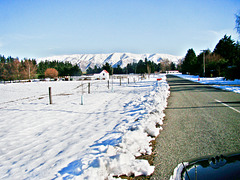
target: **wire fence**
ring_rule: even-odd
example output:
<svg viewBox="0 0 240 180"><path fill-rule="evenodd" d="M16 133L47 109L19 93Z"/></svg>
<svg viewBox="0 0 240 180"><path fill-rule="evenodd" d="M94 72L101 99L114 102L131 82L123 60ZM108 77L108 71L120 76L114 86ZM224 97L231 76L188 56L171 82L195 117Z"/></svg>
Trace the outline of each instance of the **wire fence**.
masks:
<svg viewBox="0 0 240 180"><path fill-rule="evenodd" d="M131 84L136 83L144 78L143 76L135 75L113 75L107 80L86 80L76 81L79 82L79 85L74 88L73 91L74 92L75 92L81 96L81 104L83 104L83 95L85 94L102 93L100 92L104 93L107 91L114 91L114 87L119 86L127 86ZM52 104L52 97L50 90L49 91L49 103ZM56 94L52 96L60 95L58 94ZM67 93L68 94L71 92Z"/></svg>
<svg viewBox="0 0 240 180"><path fill-rule="evenodd" d="M112 92L116 89L118 89L115 87L123 87L133 85L147 77L136 74L132 74L134 75L113 75L107 80L89 80L73 81L77 83L76 85L72 86L73 89L69 88L57 89L56 90L57 86L49 84L48 88L48 92L46 88L45 94L43 91L36 91L36 93L23 93L27 95L19 96L15 96L18 97L10 100L4 101L0 104L13 103L17 101L27 100L30 101L41 100L47 98L49 99L47 104L53 104L55 99L59 96L70 96L74 94L78 94L81 98L81 100L83 95L88 94L104 93L107 91ZM29 83L34 82L40 82L37 80L28 81ZM41 92L41 94L35 94L38 93ZM27 85L26 87L30 86L26 84ZM55 83L54 81L51 83ZM66 82L66 86L68 86L67 84ZM121 90L121 88L119 89L117 90ZM30 90L29 87L28 90ZM80 103L83 104L83 102ZM45 81L48 82L50 81ZM55 81L58 82L60 81ZM26 90L21 90L24 91Z"/></svg>
<svg viewBox="0 0 240 180"><path fill-rule="evenodd" d="M140 80L144 78L143 77L138 75L112 75L109 80L96 80L80 81L83 83L78 86L75 88L83 88L85 93L86 92L88 88L94 86L92 87L96 89L94 90L99 90L100 86L105 87L107 87L109 90L112 85L120 85L120 86L125 84L135 83Z"/></svg>

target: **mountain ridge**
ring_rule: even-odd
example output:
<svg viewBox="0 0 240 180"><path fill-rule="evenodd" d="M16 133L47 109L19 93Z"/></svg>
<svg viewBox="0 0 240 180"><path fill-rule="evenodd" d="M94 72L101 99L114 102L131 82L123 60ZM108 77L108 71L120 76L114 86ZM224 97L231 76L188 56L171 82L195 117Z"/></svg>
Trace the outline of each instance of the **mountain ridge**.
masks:
<svg viewBox="0 0 240 180"><path fill-rule="evenodd" d="M117 67L119 64L122 68L127 66L127 64L132 63L136 63L141 60L145 60L146 57L148 61L152 61L156 63L159 63L167 59L171 62L178 64L179 61L183 59L183 57L182 56L178 56L166 54L162 54L154 53L152 54L148 53L142 54L126 53L122 53L114 52L116 53L96 54L80 54L64 55L52 56L48 57L40 58L37 59L38 62L48 60L48 61L52 61L56 60L65 62L66 61L70 62L75 65L76 64L80 67L82 71L86 71L86 69L90 67L94 69L94 66L100 67L104 64L108 63L113 67Z"/></svg>

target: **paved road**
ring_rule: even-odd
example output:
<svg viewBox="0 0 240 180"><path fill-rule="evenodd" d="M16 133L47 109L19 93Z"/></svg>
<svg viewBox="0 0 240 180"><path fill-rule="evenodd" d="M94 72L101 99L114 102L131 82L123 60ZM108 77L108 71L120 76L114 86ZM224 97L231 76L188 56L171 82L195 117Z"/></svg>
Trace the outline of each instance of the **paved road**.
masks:
<svg viewBox="0 0 240 180"><path fill-rule="evenodd" d="M157 139L157 143L155 151L158 153L154 161L155 171L151 179L169 179L175 167L180 163L187 160L204 156L213 155L217 155L240 151L240 94L220 90L204 85L186 80L173 76L168 76L168 82L170 86L171 95L168 101L168 107L165 112L166 114L163 130Z"/></svg>

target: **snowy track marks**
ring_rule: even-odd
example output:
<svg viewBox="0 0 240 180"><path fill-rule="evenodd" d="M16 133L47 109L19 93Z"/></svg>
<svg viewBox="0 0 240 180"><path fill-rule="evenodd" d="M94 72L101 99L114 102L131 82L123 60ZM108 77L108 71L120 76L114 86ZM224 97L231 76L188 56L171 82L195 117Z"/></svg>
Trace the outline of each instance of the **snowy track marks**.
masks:
<svg viewBox="0 0 240 180"><path fill-rule="evenodd" d="M102 166L102 162L98 158L102 157L109 147L108 153L114 154L115 150L109 146L120 145L123 133L133 134L129 132L129 128L136 128L135 120L138 119L137 124L141 125L140 120L144 114L148 114L153 111L150 98L153 85L157 81L153 81L145 81L134 84L127 85L126 83L119 86L118 82L114 84L114 91L108 90L105 82L100 82L91 88L91 94L84 94L84 105L80 105L81 89L74 89L82 82L60 82L42 83L14 84L2 85L0 92L4 92L3 97L0 101L1 105L0 130L0 169L1 179L48 179L80 176L87 167L96 167L98 164ZM53 105L48 105L48 97L41 96L47 91L49 86L52 86L53 96ZM113 162L125 163L124 156L120 154ZM133 161L130 159L135 157L131 156L128 163L133 167ZM151 172L152 170L143 169L142 172ZM132 142L124 138L125 143L132 143ZM134 173L140 173L135 168ZM159 106L159 113L163 107ZM125 147L123 141L120 146ZM153 118L153 127L156 120ZM165 99L157 99L159 102ZM150 165L144 164L146 168ZM142 150L147 151L148 147Z"/></svg>

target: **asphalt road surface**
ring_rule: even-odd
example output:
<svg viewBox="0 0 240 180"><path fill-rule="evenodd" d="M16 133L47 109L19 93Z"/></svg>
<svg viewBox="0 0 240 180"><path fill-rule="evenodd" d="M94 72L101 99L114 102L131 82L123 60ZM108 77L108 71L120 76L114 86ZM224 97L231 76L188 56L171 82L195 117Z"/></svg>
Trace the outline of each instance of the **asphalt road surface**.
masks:
<svg viewBox="0 0 240 180"><path fill-rule="evenodd" d="M166 116L164 121L163 130L160 134L157 139L156 151L157 155L154 160L155 171L151 179L163 180L164 179L169 179L172 174L174 169L179 163L204 156L213 155L213 156L240 151L240 94L225 91L213 88L207 85L196 83L173 76L169 75L167 79L170 86L170 90L171 94L168 100L168 106L165 112Z"/></svg>

